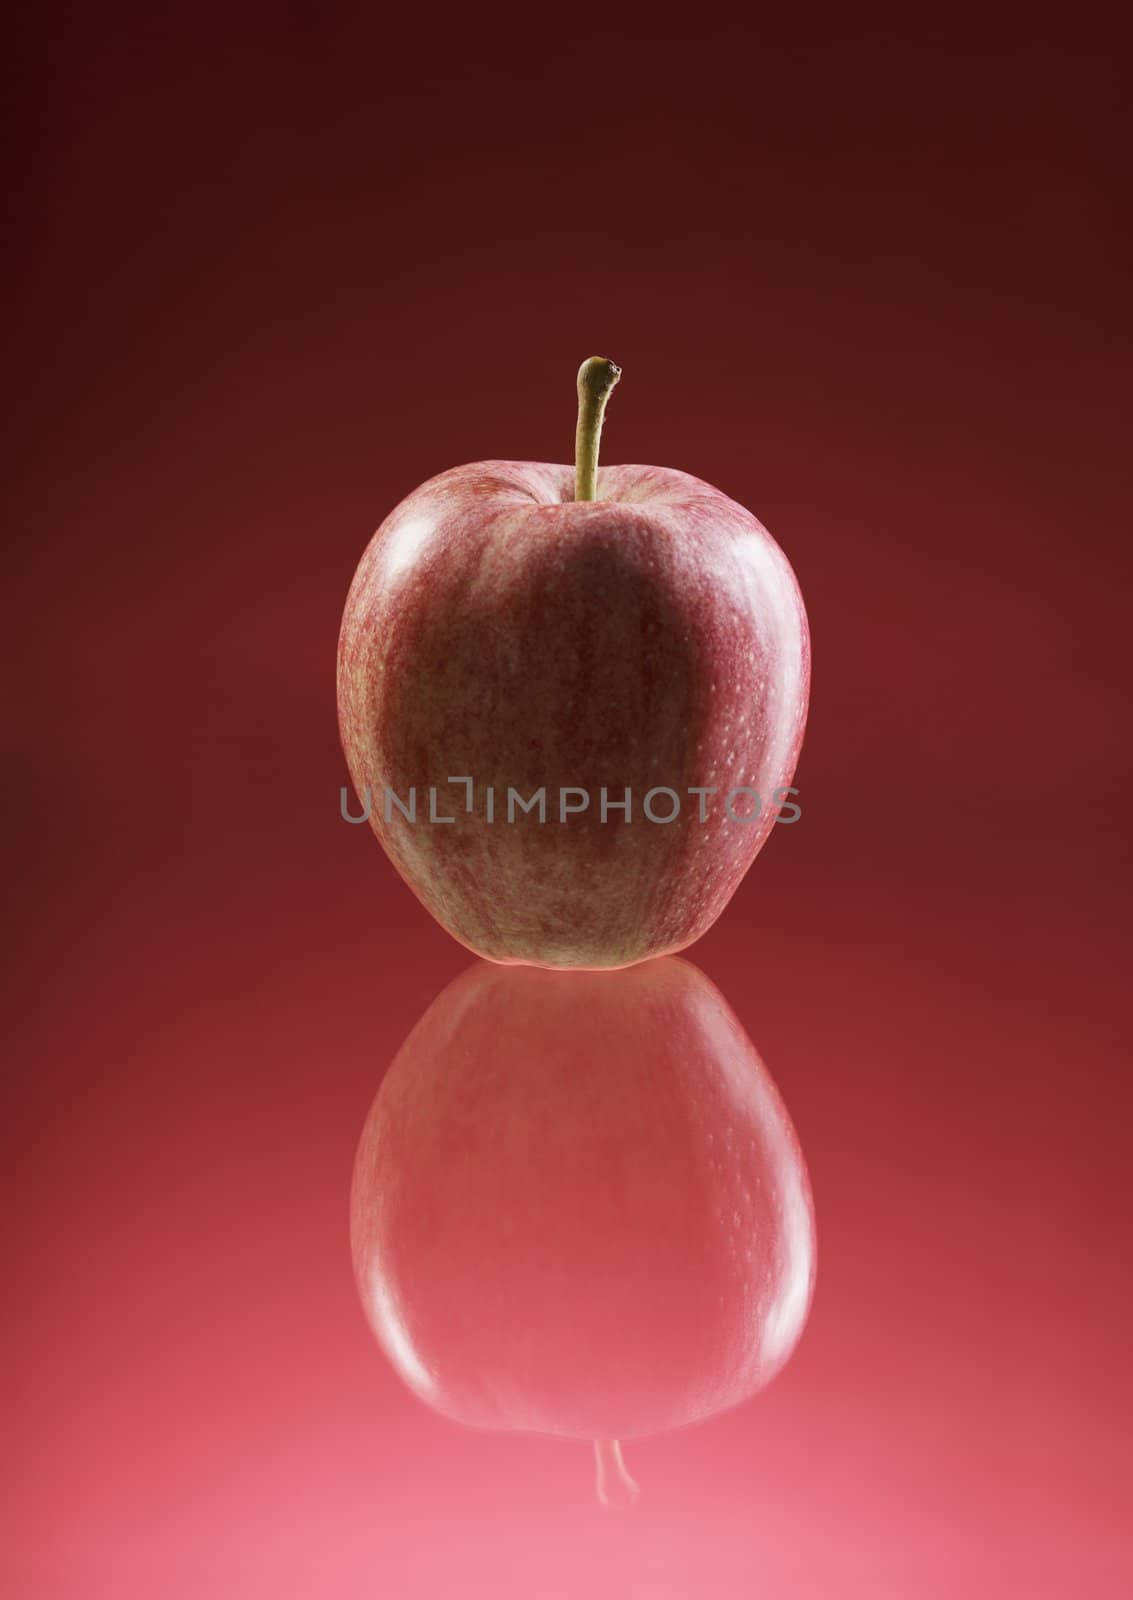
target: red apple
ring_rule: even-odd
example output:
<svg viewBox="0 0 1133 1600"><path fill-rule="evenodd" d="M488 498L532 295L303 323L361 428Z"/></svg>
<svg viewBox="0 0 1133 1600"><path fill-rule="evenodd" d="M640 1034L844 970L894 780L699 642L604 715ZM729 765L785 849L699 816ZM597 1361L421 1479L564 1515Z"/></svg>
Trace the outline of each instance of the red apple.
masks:
<svg viewBox="0 0 1133 1600"><path fill-rule="evenodd" d="M809 635L799 589L783 552L751 513L707 483L674 469L631 465L596 468L601 409L618 369L596 357L581 370L577 466L511 461L482 461L443 472L410 494L381 525L362 559L347 599L339 647L339 717L350 775L380 842L425 907L463 944L492 960L556 967L614 968L687 947L718 917L766 839L792 778L803 735L809 682Z"/></svg>
<svg viewBox="0 0 1133 1600"><path fill-rule="evenodd" d="M691 1424L746 1400L783 1366L800 1335L808 1311L814 1271L813 1219L806 1170L788 1115L756 1049L715 987L692 964L668 958L616 973L564 973L478 963L444 990L421 1019L387 1073L367 1120L355 1162L350 1222L356 1278L367 1319L401 1377L427 1405L466 1425L611 1441ZM607 1449L604 1466L617 1472L618 1457Z"/></svg>

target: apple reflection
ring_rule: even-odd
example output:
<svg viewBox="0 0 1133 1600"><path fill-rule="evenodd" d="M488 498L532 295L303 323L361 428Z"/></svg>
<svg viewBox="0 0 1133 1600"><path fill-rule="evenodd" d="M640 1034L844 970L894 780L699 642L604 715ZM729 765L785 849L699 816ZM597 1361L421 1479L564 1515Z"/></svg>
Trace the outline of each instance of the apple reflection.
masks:
<svg viewBox="0 0 1133 1600"><path fill-rule="evenodd" d="M355 1274L367 1318L395 1369L423 1401L454 1421L480 1428L522 1430L599 1441L599 1497L609 1501L634 1492L615 1441L687 1426L747 1400L783 1366L800 1336L811 1301L815 1252L811 1197L801 1150L779 1094L747 1035L715 986L689 962L671 957L615 972L564 972L476 963L441 993L420 1020L388 1071L365 1125L355 1164L350 1217Z"/></svg>

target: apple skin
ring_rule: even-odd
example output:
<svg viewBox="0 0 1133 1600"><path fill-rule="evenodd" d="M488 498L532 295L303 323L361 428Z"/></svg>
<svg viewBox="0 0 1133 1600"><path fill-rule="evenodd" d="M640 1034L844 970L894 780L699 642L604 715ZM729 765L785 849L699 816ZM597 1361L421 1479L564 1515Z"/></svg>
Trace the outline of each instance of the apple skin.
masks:
<svg viewBox="0 0 1133 1600"><path fill-rule="evenodd" d="M770 1076L736 1017L703 972L671 957L616 973L563 973L479 963L448 986L420 1020L384 1078L361 1137L352 1184L351 1231L356 1282L368 1321L402 1380L431 1408L465 1425L591 1439L625 1439L689 1425L745 1401L784 1365L801 1334L812 1296L815 1250L809 1183L797 1138Z"/></svg>
<svg viewBox="0 0 1133 1600"><path fill-rule="evenodd" d="M791 783L803 736L809 687L809 638L802 598L786 557L754 515L713 487L678 470L634 465L601 467L596 501L576 503L572 467L492 460L445 471L410 494L381 525L362 558L347 599L338 648L339 729L355 791L372 796L371 825L398 871L432 914L459 942L490 960L552 967L615 968L688 947L717 919L775 824L775 793ZM643 797L655 786L676 790L683 807L674 823L648 821L642 814ZM729 821L724 797L740 785L753 789L764 802L757 821ZM546 786L547 821L518 810L506 821L508 787L526 797ZM590 809L560 821L559 788L586 789ZM633 820L600 816L600 787L616 802L633 793ZM405 800L415 787L420 810L414 824L384 801L387 788ZM701 822L694 786L715 787ZM484 790L495 789L496 821L486 821ZM428 786L436 792L437 823L428 821ZM472 778L476 795L469 811L467 788L453 778ZM673 803L662 795L652 805L664 817ZM733 808L741 815L753 802L740 796Z"/></svg>

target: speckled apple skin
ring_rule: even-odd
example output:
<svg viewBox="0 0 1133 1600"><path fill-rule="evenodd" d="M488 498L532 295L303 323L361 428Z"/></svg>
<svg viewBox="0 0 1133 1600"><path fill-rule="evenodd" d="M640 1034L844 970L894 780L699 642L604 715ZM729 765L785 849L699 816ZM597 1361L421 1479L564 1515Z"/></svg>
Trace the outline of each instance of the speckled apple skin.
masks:
<svg viewBox="0 0 1133 1600"><path fill-rule="evenodd" d="M751 513L710 485L675 469L636 465L602 467L595 502L575 503L573 468L547 463L487 461L446 470L409 495L380 526L361 560L347 599L339 643L338 698L342 741L355 791L372 795L371 825L398 871L435 918L464 945L490 960L553 967L614 968L686 948L718 918L774 825L774 792L790 784L802 742L809 689L809 638L802 598L784 553ZM678 791L683 811L673 823L648 822L642 813L644 795L657 786ZM763 813L754 823L728 820L724 795L742 785L763 797ZM545 785L548 819L505 810L509 787L526 797ZM559 820L559 787L587 789L591 809ZM633 820L598 812L602 785L613 802L633 791ZM417 822L383 805L387 787L405 800L417 788ZM703 823L690 787L714 787ZM429 786L436 788L435 811L450 823L429 822ZM487 786L495 789L495 822L485 818ZM473 807L467 810L467 787L449 778L474 780ZM665 816L672 802L660 795L653 809Z"/></svg>
<svg viewBox="0 0 1133 1600"><path fill-rule="evenodd" d="M815 1234L809 1182L796 1134L768 1071L720 992L690 962L667 959L616 973L561 973L479 963L444 990L417 1025L382 1081L359 1144L352 1185L351 1226L355 1275L368 1321L403 1380L431 1407L464 1424L589 1438L628 1438L690 1425L747 1400L785 1365L806 1323L815 1277Z"/></svg>

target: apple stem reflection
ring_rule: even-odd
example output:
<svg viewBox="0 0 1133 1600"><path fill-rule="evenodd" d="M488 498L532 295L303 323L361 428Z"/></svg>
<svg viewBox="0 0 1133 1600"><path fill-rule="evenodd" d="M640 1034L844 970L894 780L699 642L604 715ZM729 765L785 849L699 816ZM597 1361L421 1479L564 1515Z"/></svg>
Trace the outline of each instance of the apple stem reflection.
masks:
<svg viewBox="0 0 1133 1600"><path fill-rule="evenodd" d="M619 1441L597 1439L594 1443L596 1470L596 1490L599 1503L607 1510L627 1509L636 1504L640 1494L639 1486L629 1473L625 1463Z"/></svg>

